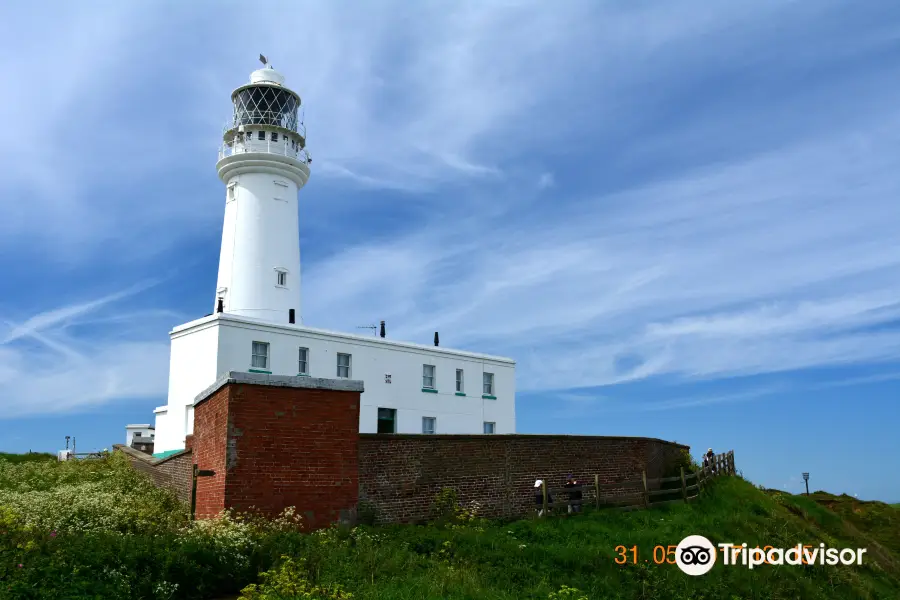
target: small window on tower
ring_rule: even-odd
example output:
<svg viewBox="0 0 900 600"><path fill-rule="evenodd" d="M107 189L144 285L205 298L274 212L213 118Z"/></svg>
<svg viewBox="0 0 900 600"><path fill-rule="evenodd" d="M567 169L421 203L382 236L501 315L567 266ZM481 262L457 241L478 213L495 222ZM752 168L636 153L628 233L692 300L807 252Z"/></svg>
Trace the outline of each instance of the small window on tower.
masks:
<svg viewBox="0 0 900 600"><path fill-rule="evenodd" d="M265 132L263 131L259 131L258 134L258 138L260 141L264 141L265 139Z"/></svg>
<svg viewBox="0 0 900 600"><path fill-rule="evenodd" d="M277 271L277 285L280 286L286 286L286 277L287 273L283 271Z"/></svg>
<svg viewBox="0 0 900 600"><path fill-rule="evenodd" d="M278 133L276 132L272 132L271 135L271 141L276 142L278 141Z"/></svg>

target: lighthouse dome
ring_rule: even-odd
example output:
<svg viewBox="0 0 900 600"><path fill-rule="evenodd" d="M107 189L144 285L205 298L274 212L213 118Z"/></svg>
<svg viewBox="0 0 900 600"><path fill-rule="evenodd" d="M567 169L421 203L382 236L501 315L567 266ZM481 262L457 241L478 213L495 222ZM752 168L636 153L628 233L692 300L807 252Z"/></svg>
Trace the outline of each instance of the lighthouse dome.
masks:
<svg viewBox="0 0 900 600"><path fill-rule="evenodd" d="M266 67L253 71L250 76L250 84L265 83L271 83L279 85L283 85L285 79L283 75L268 64Z"/></svg>

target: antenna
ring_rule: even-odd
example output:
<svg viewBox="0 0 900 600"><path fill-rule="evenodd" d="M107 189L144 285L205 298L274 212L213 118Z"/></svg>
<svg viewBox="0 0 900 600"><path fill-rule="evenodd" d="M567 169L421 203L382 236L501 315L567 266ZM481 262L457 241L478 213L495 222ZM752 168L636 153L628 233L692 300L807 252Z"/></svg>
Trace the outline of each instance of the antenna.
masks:
<svg viewBox="0 0 900 600"><path fill-rule="evenodd" d="M377 334L378 326L374 325L368 325L366 326L358 326L355 328L362 329L370 329L374 332L372 333L377 336Z"/></svg>

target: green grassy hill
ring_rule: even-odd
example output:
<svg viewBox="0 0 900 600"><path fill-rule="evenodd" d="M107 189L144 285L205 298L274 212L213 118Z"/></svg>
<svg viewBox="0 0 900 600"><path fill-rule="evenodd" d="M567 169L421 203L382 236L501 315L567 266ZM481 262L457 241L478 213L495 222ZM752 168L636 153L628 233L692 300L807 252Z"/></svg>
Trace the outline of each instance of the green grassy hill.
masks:
<svg viewBox="0 0 900 600"><path fill-rule="evenodd" d="M221 522L190 524L176 501L130 468L123 456L106 459L63 463L31 462L12 464L0 459L0 598L42 599L123 598L164 600L235 597L249 584L263 582L293 586L296 595L265 595L267 587L244 596L261 600L300 598L347 599L339 586L355 600L489 599L493 600L706 599L879 599L900 597L900 550L897 507L821 493L806 497L761 490L738 477L716 479L696 503L629 512L587 510L585 514L501 523L459 518L425 526L358 527L305 534L289 523L252 524L226 519ZM695 533L714 541L789 548L801 544L868 549L862 566L761 566L753 570L717 564L709 574L691 578L666 561L666 549Z"/></svg>

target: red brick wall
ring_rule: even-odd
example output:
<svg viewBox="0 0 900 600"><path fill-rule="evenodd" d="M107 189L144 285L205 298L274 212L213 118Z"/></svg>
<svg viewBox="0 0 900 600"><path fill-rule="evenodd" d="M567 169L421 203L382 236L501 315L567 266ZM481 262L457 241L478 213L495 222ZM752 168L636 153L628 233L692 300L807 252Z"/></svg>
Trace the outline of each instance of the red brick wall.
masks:
<svg viewBox="0 0 900 600"><path fill-rule="evenodd" d="M641 471L646 469L648 478L659 477L676 456L688 447L650 438L537 435L395 435L359 434L359 497L374 508L379 522L407 522L428 519L434 496L444 487L455 488L462 502L478 501L482 506L482 514L491 517L513 517L528 514L533 508L533 484L536 479L544 479L550 488L561 487L570 473L592 484L596 473L601 484L623 482L640 478ZM625 496L637 491L632 485L603 492L605 496Z"/></svg>
<svg viewBox="0 0 900 600"><path fill-rule="evenodd" d="M253 507L274 516L290 505L296 507L310 528L325 526L342 518L351 518L357 503L358 488L357 473L358 447L359 392L229 383L195 406L192 448L199 468L215 470L217 475L198 479L197 517L210 517L226 506L241 510Z"/></svg>
<svg viewBox="0 0 900 600"><path fill-rule="evenodd" d="M190 443L194 462L202 470L211 470L215 472L214 476L198 477L195 514L197 518L213 517L220 513L226 506L225 500L227 436L229 429L229 409L232 386L226 385L214 393L203 402L194 407L194 427Z"/></svg>
<svg viewBox="0 0 900 600"><path fill-rule="evenodd" d="M190 502L192 479L192 453L188 451L177 453L160 460L123 445L114 445L114 449L123 452L128 458L135 469L148 475L157 487L165 487L173 490L179 499L186 503Z"/></svg>

